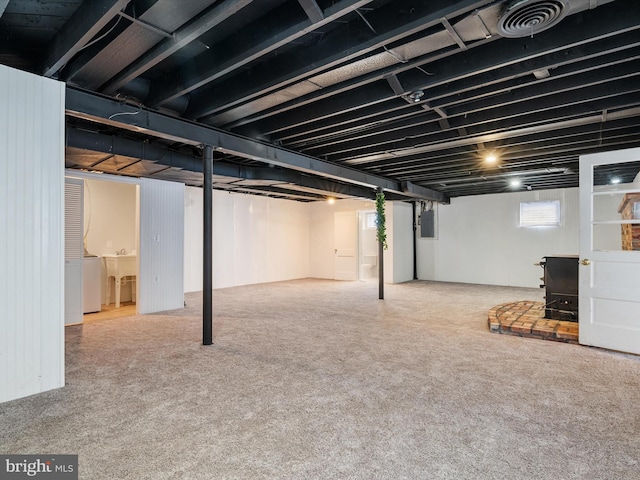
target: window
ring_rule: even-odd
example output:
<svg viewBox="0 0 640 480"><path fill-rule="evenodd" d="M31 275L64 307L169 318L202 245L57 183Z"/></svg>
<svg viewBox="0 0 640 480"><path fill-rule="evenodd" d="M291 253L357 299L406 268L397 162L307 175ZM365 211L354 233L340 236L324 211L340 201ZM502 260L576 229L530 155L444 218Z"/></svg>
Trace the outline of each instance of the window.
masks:
<svg viewBox="0 0 640 480"><path fill-rule="evenodd" d="M550 226L556 226L560 225L560 201L557 200L549 201L523 202L520 203L520 226L523 227Z"/></svg>
<svg viewBox="0 0 640 480"><path fill-rule="evenodd" d="M375 212L367 212L365 218L365 228L368 229L373 229L377 227L377 213Z"/></svg>

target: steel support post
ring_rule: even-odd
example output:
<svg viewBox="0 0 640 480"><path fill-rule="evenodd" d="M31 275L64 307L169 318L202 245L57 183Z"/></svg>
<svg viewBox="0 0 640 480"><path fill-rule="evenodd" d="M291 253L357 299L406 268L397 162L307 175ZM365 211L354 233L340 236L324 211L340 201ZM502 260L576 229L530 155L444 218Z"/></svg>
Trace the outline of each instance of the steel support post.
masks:
<svg viewBox="0 0 640 480"><path fill-rule="evenodd" d="M378 257L379 273L378 271L379 277L379 299L384 299L384 245L382 241L378 240ZM383 191L380 187L377 193L382 193Z"/></svg>
<svg viewBox="0 0 640 480"><path fill-rule="evenodd" d="M203 150L203 172L204 176L203 191L203 203L204 207L203 222L203 345L212 345L212 335L213 299L212 297L213 279L213 253L212 212L212 195L213 151L213 146L206 145Z"/></svg>

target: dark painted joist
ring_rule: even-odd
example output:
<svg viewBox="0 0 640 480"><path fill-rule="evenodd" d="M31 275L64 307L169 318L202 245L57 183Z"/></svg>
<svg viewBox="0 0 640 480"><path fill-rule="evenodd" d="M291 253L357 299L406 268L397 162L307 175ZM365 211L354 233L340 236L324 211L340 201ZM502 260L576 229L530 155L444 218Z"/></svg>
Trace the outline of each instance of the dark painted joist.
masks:
<svg viewBox="0 0 640 480"><path fill-rule="evenodd" d="M309 145L319 144L329 139L356 134L381 125L427 115L429 120L435 121L438 117L435 112L427 113L418 105L399 104L391 101L384 104L385 108L381 109L379 104L372 105L360 110L353 111L320 120L312 125L306 125L290 131L284 136L278 135L270 136L273 140L277 140L294 149ZM340 128L336 128L332 125L332 121L338 122Z"/></svg>
<svg viewBox="0 0 640 480"><path fill-rule="evenodd" d="M316 23L320 22L325 18L322 10L315 0L298 0L298 2L304 10L307 16L308 16L312 23Z"/></svg>
<svg viewBox="0 0 640 480"><path fill-rule="evenodd" d="M225 128L240 131L246 127L266 133L277 132L305 124L313 123L313 119L306 118L300 123L290 125L277 120L301 108L314 106L321 102L346 92L353 91L359 88L381 80L385 81L389 75L396 74L411 68L418 68L427 58L432 61L451 56L459 52L459 48L449 47L435 53L397 64L344 80L334 85L326 86L321 89L293 99L225 124ZM488 43L497 37L492 38L472 43L469 48ZM264 128L262 122L267 122ZM271 117L277 118L274 122ZM387 97L378 99L382 101ZM273 122L273 127L268 126Z"/></svg>
<svg viewBox="0 0 640 480"><path fill-rule="evenodd" d="M619 16L619 10L614 9L607 14L613 18L604 23L597 13L607 8L603 6L594 11L574 15L564 20L578 22L579 26L569 29L553 29L531 38L510 39L498 49L491 43L484 43L456 55L452 55L423 65L434 75L428 76L418 69L402 64L394 69L405 91L423 89L427 94L426 100L431 101L438 97L471 91L481 85L489 85L528 74L537 69L567 64L621 49L625 49L638 42L637 31L640 27L640 15L638 8L628 15ZM245 128L265 133L276 132L281 129L314 121L312 112L326 104L339 104L344 111L358 110L358 102L349 100L349 96L344 93L344 87L340 85L341 101L334 96L315 102L312 109L306 106L295 109L295 101L288 104L286 114L277 116L278 110L272 111L270 117ZM353 93L392 72L384 70L362 81L352 82ZM389 88L389 94L379 92L379 96L369 95L371 104L389 99L395 95ZM321 91L325 94L332 88L326 88ZM288 121L293 116L296 121Z"/></svg>
<svg viewBox="0 0 640 480"><path fill-rule="evenodd" d="M143 74L156 65L198 38L203 34L242 10L247 5L251 4L253 0L226 0L198 17L193 21L173 34L173 37L165 40L147 52L103 86L102 91L107 94L113 94L129 82Z"/></svg>
<svg viewBox="0 0 640 480"><path fill-rule="evenodd" d="M453 108L453 112L472 111L483 107L490 108L502 96L506 104L536 96L550 95L558 89L565 90L623 78L639 71L636 60L640 59L640 48L622 51L577 63L573 63L564 68L560 67L553 70L553 76L543 80L537 80L532 74L489 86L482 86L464 93L454 91L449 95L438 100L429 100L434 107L444 106ZM337 138L374 128L384 120L385 124L418 114L421 112L407 112L409 106L403 106L375 116L379 109L375 107L370 107L372 114L367 113L367 109L356 110L340 115L326 118L310 127L305 125L286 131L285 135L279 134L271 136L272 139L281 141L291 148L298 148L323 142L328 139ZM365 119L371 117L371 121L363 123L358 116L362 112ZM349 127L350 123L356 126Z"/></svg>
<svg viewBox="0 0 640 480"><path fill-rule="evenodd" d="M550 87L556 82L561 81L570 82L572 78L583 78L594 79L599 75L604 78L612 73L615 79L617 69L622 69L624 64L640 59L640 40L635 41L636 35L623 35L614 38L624 41L625 37L629 39L633 36L633 41L620 50L600 49L607 46L599 44L607 42L598 42L592 46L597 48L598 52L589 58L573 59L567 63L557 65L553 68L549 77L541 80L526 72L513 78L507 78L497 83L493 82L487 85L479 84L474 88L461 91L454 88L435 87L432 92L439 96L429 99L431 106L451 106L485 99L489 97L532 87L538 85L546 85ZM496 71L496 77L501 78L500 74Z"/></svg>
<svg viewBox="0 0 640 480"><path fill-rule="evenodd" d="M557 64L565 64L572 59L576 61L617 48L628 48L628 39L622 42L614 37L628 33L635 36L637 42L637 32L640 27L640 9L631 7L635 0L618 0L616 7L607 9L606 5L595 10L580 13L565 18L562 24L564 28L551 29L535 36L515 39L502 42L499 49L487 46L479 47L437 64L429 64L428 69L434 75L427 78L420 72L414 70L403 72L399 77L405 88L414 89L422 88L429 90L441 85L466 78L470 81L468 87L459 85L456 90L461 91L482 84L487 84L540 69L552 67ZM626 2L629 6L628 15L620 15L620 10ZM511 69L496 76L497 68ZM429 97L437 95L430 92Z"/></svg>
<svg viewBox="0 0 640 480"><path fill-rule="evenodd" d="M352 184L402 193L401 185L396 181L318 159L230 134L213 128L179 119L75 89L67 88L66 95L66 113L71 116L130 130L173 141L193 145L211 145L220 151L270 164ZM444 203L448 203L448 198L438 192L423 188L420 193L424 198Z"/></svg>
<svg viewBox="0 0 640 480"><path fill-rule="evenodd" d="M174 80L167 84L157 84L153 86L147 103L152 106L159 106L188 94L224 76L229 74L253 61L262 57L282 46L295 41L307 34L342 17L353 11L370 3L373 0L342 0L335 3L324 11L324 18L315 23L307 19L301 22L297 22L275 31L261 32L257 30L252 34L261 36L250 48L232 52L230 57L222 57L228 52L218 52L214 47L213 52L205 52L197 57L196 66L199 70L184 75L179 72L172 76Z"/></svg>
<svg viewBox="0 0 640 480"><path fill-rule="evenodd" d="M439 99L453 95L460 95L462 100L467 92L473 92L477 87L499 89L501 83L532 75L535 70L550 69L554 76L556 70L571 69L571 74L579 75L589 70L593 64L588 61L592 60L614 54L620 51L629 52L640 45L638 31L640 23L635 30L618 34L615 29L610 36L581 44L569 43L565 48L555 51L553 44L549 45L550 51L534 57L528 56L529 48L526 43L521 44L522 56L516 61L512 61L515 57L511 56L506 64L494 62L492 67L489 62L468 69L461 69L452 65L438 65L439 68L447 69L452 75L448 75L441 81L434 81L424 88L428 89L429 94L428 99L435 105L440 104ZM409 79L406 74L405 82L417 81L417 77Z"/></svg>
<svg viewBox="0 0 640 480"><path fill-rule="evenodd" d="M319 72L374 51L384 46L440 23L440 18L479 8L489 1L462 0L455 2L438 0L424 3L406 2L392 2L371 12L369 21L383 26L380 30L380 34L375 37L362 21L353 22L329 32L323 40L322 48L307 48L283 58L257 67L243 75L234 77L217 85L210 89L205 89L194 96L194 107L187 115L191 118L203 118L257 97L261 97L277 88L303 80ZM404 7L413 12L409 20L398 13ZM219 95L220 91L225 92L224 96Z"/></svg>
<svg viewBox="0 0 640 480"><path fill-rule="evenodd" d="M482 125L499 122L506 127L539 123L565 117L606 109L624 107L632 104L635 96L636 103L640 103L640 95L636 95L640 88L640 82L636 76L613 81L605 82L586 87L525 100L518 102L492 105L487 109L467 112L463 109L448 116L449 129L465 128L472 132L474 127L483 128ZM431 134L437 134L441 127L435 122L421 124L413 120L409 122L405 121L371 130L360 136L354 135L349 139L339 139L332 142L327 141L320 147L299 149L314 156L328 157L337 156L337 159L366 148L370 151L390 151L402 144L404 148L411 145L418 145L428 141ZM619 99L626 94L631 94L625 101Z"/></svg>
<svg viewBox="0 0 640 480"><path fill-rule="evenodd" d="M49 77L55 76L60 69L77 53L104 27L115 17L119 11L126 7L130 0L95 0L83 2L73 15L53 39L49 48L42 70L43 75Z"/></svg>
<svg viewBox="0 0 640 480"><path fill-rule="evenodd" d="M602 120L601 112L576 118L556 120L533 126L506 128L496 131L478 131L470 132L469 136L460 139L454 132L443 132L438 140L430 143L417 146L412 146L408 148L395 150L391 156L388 152L362 155L344 161L345 164L362 165L391 158L398 159L405 156L412 156L426 154L448 148L466 147L475 145L479 142L495 142L510 138L555 131L565 128L591 124L599 124ZM610 113L608 117L609 121L640 116L640 107L631 107Z"/></svg>
<svg viewBox="0 0 640 480"><path fill-rule="evenodd" d="M580 90L600 85L616 94L616 87L621 80L635 77L636 82L640 73L640 61L636 60L608 68L604 70L600 69L582 74L578 74L557 79L551 77L546 81L530 84L526 87L469 102L446 108L450 116L463 115L489 109L500 108L523 101L540 100L546 97L551 97L559 95L566 95L567 101L576 96L580 95Z"/></svg>
<svg viewBox="0 0 640 480"><path fill-rule="evenodd" d="M563 159L574 158L577 163L579 155L615 150L623 147L627 144L629 148L640 144L640 132L622 137L613 136L604 138L600 141L596 136L589 141L577 143L572 145L565 145L561 148L549 148L543 151L530 152L520 155L509 155L500 166L492 167L487 167L481 158L472 158L457 162L453 166L438 165L433 168L415 166L411 169L400 170L394 175L399 179L413 179L416 183L435 186L442 182L446 182L457 176L482 176L492 172L504 172L535 168L539 169L541 165L561 165L556 162Z"/></svg>
<svg viewBox="0 0 640 480"><path fill-rule="evenodd" d="M395 160L391 159L377 162L366 165L368 170L384 171L385 175L400 178L407 175L429 175L441 172L448 174L457 170L465 170L474 166L481 166L485 168L500 168L503 164L508 166L511 161L522 163L522 159L530 159L534 163L538 163L544 159L551 159L547 155L558 157L563 155L565 150L581 145L586 145L601 142L622 140L640 135L635 119L626 119L617 121L582 126L520 138L507 139L492 149L499 158L499 162L493 167L487 166L480 154L473 155L467 150L443 150L431 153L427 156L416 155Z"/></svg>
<svg viewBox="0 0 640 480"><path fill-rule="evenodd" d="M570 121L574 118L584 118L594 111L600 111L607 109L621 111L638 106L640 97L638 91L640 84L633 85L634 91L625 93L621 95L594 100L588 99L582 102L547 110L542 109L528 113L524 111L510 112L511 116L504 118L489 118L484 116L485 112L468 116L471 123L467 124L464 118L449 119L452 129L444 132L427 135L417 138L403 139L384 145L377 145L371 146L363 143L356 148L352 146L349 152L343 152L322 155L333 161L342 161L354 159L358 159L357 163L362 163L362 156L382 155L386 158L401 155L414 149L423 148L427 145L431 148L444 141L457 139L457 127L462 124L468 130L470 138L474 138L479 141L505 131L523 130L543 132L548 130L550 125L564 121Z"/></svg>

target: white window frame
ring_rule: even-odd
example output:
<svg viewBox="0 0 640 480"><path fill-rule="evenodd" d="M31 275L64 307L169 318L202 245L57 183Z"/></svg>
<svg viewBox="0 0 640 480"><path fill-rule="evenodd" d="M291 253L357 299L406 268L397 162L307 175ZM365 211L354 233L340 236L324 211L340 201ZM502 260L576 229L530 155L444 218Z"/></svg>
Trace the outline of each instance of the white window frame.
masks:
<svg viewBox="0 0 640 480"><path fill-rule="evenodd" d="M552 227L561 225L561 207L560 200L545 200L541 201L520 202L519 223L519 227Z"/></svg>
<svg viewBox="0 0 640 480"><path fill-rule="evenodd" d="M365 211L365 222L364 228L367 229L373 229L377 228L377 214L375 211L371 212L367 211L366 213Z"/></svg>

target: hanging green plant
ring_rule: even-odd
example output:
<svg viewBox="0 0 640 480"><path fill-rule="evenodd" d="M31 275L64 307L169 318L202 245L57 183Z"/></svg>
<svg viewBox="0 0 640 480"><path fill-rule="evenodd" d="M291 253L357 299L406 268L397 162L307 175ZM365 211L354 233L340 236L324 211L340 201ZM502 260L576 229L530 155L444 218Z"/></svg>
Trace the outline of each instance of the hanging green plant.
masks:
<svg viewBox="0 0 640 480"><path fill-rule="evenodd" d="M377 239L382 245L384 250L388 250L386 231L385 203L385 197L384 192L379 191L376 195L376 217L377 235Z"/></svg>

